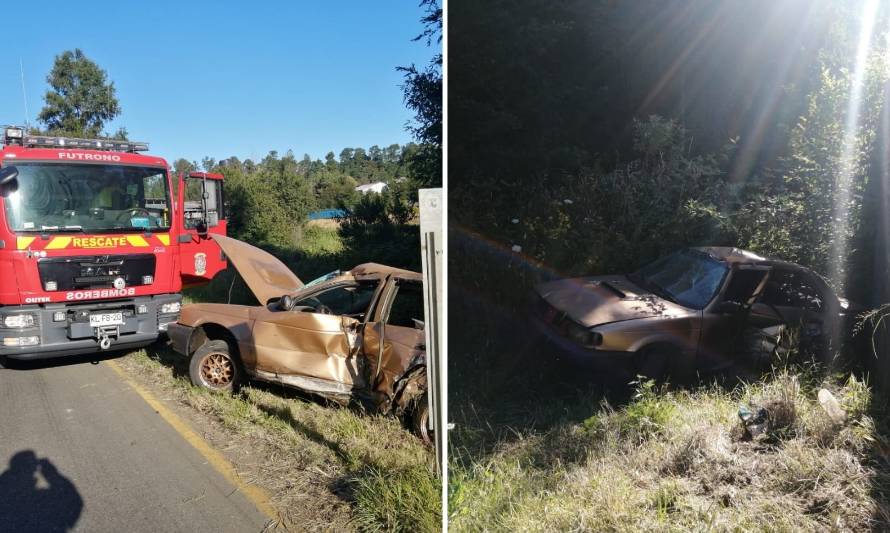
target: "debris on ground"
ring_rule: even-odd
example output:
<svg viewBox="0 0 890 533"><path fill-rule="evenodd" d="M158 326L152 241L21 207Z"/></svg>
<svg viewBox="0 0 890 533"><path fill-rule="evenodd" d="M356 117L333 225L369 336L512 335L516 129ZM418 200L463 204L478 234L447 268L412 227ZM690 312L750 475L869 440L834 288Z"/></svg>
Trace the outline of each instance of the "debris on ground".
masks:
<svg viewBox="0 0 890 533"><path fill-rule="evenodd" d="M743 426L745 440L749 440L769 431L769 414L766 408L762 407L753 407L743 406L739 408L738 414Z"/></svg>
<svg viewBox="0 0 890 533"><path fill-rule="evenodd" d="M821 406L833 423L840 425L846 421L846 413L839 403L835 396L831 392L824 388L823 388L818 391L818 400Z"/></svg>

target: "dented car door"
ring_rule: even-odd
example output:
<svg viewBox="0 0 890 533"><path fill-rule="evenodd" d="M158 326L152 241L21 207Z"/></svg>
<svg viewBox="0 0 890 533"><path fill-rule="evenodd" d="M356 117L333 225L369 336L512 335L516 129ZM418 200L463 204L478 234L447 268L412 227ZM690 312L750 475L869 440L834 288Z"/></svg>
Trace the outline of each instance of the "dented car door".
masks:
<svg viewBox="0 0 890 533"><path fill-rule="evenodd" d="M380 303L365 328L364 347L370 368L370 383L375 390L388 391L392 390L395 381L399 379L416 359L425 353L424 320L422 295L421 291L422 285L419 280L405 279L394 276L389 276L380 298Z"/></svg>
<svg viewBox="0 0 890 533"><path fill-rule="evenodd" d="M268 373L277 375L280 381L301 386L310 390L347 393L352 390L366 387L364 362L359 354L362 319L370 306L376 286L351 282L323 288L297 301L292 310L282 310L273 306L260 310L253 328L253 336L256 347L256 368L259 374ZM299 376L310 380L299 380ZM284 379L289 375L294 379Z"/></svg>

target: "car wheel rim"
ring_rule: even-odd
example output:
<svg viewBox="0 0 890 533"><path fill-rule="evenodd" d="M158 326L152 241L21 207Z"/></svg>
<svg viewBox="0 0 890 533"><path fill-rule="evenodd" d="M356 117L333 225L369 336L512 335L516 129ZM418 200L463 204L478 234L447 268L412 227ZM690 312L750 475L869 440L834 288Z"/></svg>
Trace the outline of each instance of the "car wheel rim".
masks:
<svg viewBox="0 0 890 533"><path fill-rule="evenodd" d="M234 376L234 366L231 360L227 355L220 353L211 353L204 357L202 361L200 370L202 379L207 386L214 388L224 388L232 383Z"/></svg>

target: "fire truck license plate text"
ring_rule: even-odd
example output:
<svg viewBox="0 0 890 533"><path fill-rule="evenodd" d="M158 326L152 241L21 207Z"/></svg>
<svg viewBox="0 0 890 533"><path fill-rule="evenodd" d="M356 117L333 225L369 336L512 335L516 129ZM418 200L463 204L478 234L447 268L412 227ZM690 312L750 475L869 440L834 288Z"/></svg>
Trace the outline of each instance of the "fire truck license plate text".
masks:
<svg viewBox="0 0 890 533"><path fill-rule="evenodd" d="M90 327L99 327L113 325L122 325L124 324L122 311L115 313L110 313L94 314L90 315Z"/></svg>

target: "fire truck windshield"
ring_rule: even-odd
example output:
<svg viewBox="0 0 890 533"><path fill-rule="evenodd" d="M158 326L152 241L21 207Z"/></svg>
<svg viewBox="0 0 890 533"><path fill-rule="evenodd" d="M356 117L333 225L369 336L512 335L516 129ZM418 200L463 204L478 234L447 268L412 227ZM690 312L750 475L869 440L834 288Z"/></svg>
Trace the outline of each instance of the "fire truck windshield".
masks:
<svg viewBox="0 0 890 533"><path fill-rule="evenodd" d="M99 232L131 231L135 228L145 231L169 229L171 213L166 169L125 165L68 164L29 162L16 162L18 187L16 191L6 196L4 202L10 229L19 232L43 232L66 231Z"/></svg>

